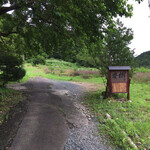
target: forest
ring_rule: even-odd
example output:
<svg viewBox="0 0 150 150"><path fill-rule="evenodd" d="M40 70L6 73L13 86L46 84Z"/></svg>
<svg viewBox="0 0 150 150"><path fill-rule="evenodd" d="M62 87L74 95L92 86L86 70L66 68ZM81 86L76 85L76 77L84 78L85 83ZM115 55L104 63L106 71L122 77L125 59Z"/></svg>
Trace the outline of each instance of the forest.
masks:
<svg viewBox="0 0 150 150"><path fill-rule="evenodd" d="M143 53L136 57L135 58L135 63L136 63L138 67L145 67L150 68L150 51L146 51L148 52L143 52Z"/></svg>

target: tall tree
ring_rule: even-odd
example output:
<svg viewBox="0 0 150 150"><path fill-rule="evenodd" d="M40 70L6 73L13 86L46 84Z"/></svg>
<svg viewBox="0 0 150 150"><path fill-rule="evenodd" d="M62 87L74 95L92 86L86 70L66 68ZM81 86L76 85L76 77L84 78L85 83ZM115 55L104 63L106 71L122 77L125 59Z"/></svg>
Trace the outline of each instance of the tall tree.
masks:
<svg viewBox="0 0 150 150"><path fill-rule="evenodd" d="M92 54L95 59L95 62L97 66L101 71L101 74L106 77L106 94L108 91L108 66L131 66L131 69L134 65L134 55L133 57L134 52L130 50L129 46L128 46L133 38L133 32L132 30L125 27L124 27L123 23L118 20L117 21L110 25L107 29L104 40L100 40L97 44L93 44L91 47L92 51ZM131 72L130 70L130 77L132 77L132 70Z"/></svg>

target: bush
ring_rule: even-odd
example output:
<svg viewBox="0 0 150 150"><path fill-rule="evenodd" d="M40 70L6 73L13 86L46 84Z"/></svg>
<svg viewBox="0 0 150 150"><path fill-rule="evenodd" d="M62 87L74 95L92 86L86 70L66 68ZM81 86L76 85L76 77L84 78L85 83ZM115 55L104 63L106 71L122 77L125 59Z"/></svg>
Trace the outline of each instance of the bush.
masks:
<svg viewBox="0 0 150 150"><path fill-rule="evenodd" d="M76 57L76 62L80 65L86 67L96 67L96 65L94 59L88 54L78 54Z"/></svg>
<svg viewBox="0 0 150 150"><path fill-rule="evenodd" d="M0 82L1 82L3 86L9 82L10 81L16 81L22 79L25 75L25 71L22 67L23 61L21 57L22 56L11 54L5 53L1 53L0 56Z"/></svg>
<svg viewBox="0 0 150 150"><path fill-rule="evenodd" d="M32 61L30 62L34 65L40 64L45 65L46 63L46 61L44 57L42 56L38 56L34 58L29 60Z"/></svg>
<svg viewBox="0 0 150 150"><path fill-rule="evenodd" d="M26 63L33 63L33 59L35 58L30 58L32 59L28 59L27 58Z"/></svg>

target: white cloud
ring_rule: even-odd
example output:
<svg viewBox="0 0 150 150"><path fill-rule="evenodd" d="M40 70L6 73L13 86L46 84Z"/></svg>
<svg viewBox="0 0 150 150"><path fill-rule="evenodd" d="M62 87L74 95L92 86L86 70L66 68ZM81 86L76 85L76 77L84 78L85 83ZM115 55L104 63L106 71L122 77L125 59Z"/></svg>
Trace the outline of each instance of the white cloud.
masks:
<svg viewBox="0 0 150 150"><path fill-rule="evenodd" d="M143 52L150 50L150 16L150 10L148 6L148 0L144 0L141 4L139 4L136 2L130 0L131 4L132 2L133 4L134 9L132 18L121 18L122 22L126 25L125 26L132 28L132 29L134 32L134 39L132 41L131 46L130 44L131 49L135 49L135 54L138 55L142 53Z"/></svg>

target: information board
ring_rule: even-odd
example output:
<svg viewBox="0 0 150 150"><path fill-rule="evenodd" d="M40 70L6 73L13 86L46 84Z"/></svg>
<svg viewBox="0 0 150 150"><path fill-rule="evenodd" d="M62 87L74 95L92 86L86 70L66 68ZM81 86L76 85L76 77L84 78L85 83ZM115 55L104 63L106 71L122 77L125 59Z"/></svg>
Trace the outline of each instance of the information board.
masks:
<svg viewBox="0 0 150 150"><path fill-rule="evenodd" d="M127 93L127 98L129 101L129 95L130 97L129 90L130 83L129 72L130 68L131 70L130 66L110 66L108 67L109 71L109 76L108 80L109 86L109 97L111 97L111 94L114 93Z"/></svg>
<svg viewBox="0 0 150 150"><path fill-rule="evenodd" d="M114 82L112 83L117 82L127 82L127 71L111 71L111 82Z"/></svg>

